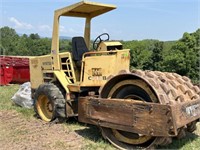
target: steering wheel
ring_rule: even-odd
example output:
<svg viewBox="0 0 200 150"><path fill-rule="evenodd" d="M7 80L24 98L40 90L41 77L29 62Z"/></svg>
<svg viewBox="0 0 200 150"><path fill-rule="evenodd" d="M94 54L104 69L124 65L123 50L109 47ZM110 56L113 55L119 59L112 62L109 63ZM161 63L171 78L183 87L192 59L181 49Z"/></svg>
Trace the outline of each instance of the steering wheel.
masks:
<svg viewBox="0 0 200 150"><path fill-rule="evenodd" d="M93 45L93 49L96 50L98 49L96 48L98 48L100 43L103 41L109 41L109 39L110 37L108 33L104 33L100 35L94 40ZM101 37L106 36L103 38Z"/></svg>

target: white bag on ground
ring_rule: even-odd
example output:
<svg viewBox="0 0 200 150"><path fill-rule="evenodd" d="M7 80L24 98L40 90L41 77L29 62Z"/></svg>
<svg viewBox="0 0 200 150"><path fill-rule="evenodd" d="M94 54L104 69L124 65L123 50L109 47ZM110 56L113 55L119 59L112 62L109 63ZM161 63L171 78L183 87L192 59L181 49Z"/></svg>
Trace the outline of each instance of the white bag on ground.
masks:
<svg viewBox="0 0 200 150"><path fill-rule="evenodd" d="M30 82L27 82L23 84L20 87L20 88L11 99L12 99L14 103L22 107L29 108L29 109L33 107L33 99L31 97L31 86Z"/></svg>

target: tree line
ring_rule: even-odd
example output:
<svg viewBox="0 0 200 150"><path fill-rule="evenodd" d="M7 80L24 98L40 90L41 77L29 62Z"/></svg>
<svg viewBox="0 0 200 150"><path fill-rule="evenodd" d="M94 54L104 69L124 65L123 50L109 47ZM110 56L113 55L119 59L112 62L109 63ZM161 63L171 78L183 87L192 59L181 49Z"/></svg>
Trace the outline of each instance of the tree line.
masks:
<svg viewBox="0 0 200 150"><path fill-rule="evenodd" d="M33 33L29 35L25 34L21 35L18 35L14 29L7 27L3 27L1 28L0 29L0 55L8 55L31 56L37 56L49 54L51 49L51 38L41 38L37 33L35 34ZM68 40L60 40L60 51L64 51L71 49L71 42Z"/></svg>
<svg viewBox="0 0 200 150"><path fill-rule="evenodd" d="M131 57L131 68L146 70L157 70L167 72L175 72L181 75L187 76L191 78L195 83L199 83L200 73L200 29L198 29L193 33L189 33L185 32L179 40L175 41L170 41L148 40L143 40L139 41L135 40L131 41L121 41L124 47L130 49ZM45 55L50 53L51 45L51 38L41 38L37 33L28 35L24 34L19 36L14 29L7 27L2 27L0 30L0 55L5 55L36 56ZM61 39L60 42L60 52L67 51L71 51L71 40Z"/></svg>
<svg viewBox="0 0 200 150"><path fill-rule="evenodd" d="M200 29L198 29L193 33L189 33L185 32L181 38L179 40L175 41L169 41L165 42L156 40L152 40L132 41L127 41L123 42L124 47L126 48L130 48L131 50L131 67L134 68L145 70L157 70L167 72L175 72L183 76L187 76L191 78L195 83L199 83L200 75Z"/></svg>

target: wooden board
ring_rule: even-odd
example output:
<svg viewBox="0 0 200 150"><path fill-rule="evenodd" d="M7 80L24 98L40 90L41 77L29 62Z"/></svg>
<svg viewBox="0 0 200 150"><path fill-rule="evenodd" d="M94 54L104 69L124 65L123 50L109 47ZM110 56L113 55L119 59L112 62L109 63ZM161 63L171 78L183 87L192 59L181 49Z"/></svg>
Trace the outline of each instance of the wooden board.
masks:
<svg viewBox="0 0 200 150"><path fill-rule="evenodd" d="M176 127L178 128L182 127L187 124L195 120L198 120L200 117L200 99L198 100L193 101L189 101L182 103L180 104L182 105L177 104L172 106L172 110L174 117L173 115L175 122L176 120Z"/></svg>
<svg viewBox="0 0 200 150"><path fill-rule="evenodd" d="M171 111L171 107L167 105L163 105L155 103L148 103L139 101L116 99L103 99L91 98L85 97L87 98L79 98L79 121L100 126L121 130L131 132L147 135L156 136L173 136L177 135L177 131L175 129L175 124L172 117Z"/></svg>
<svg viewBox="0 0 200 150"><path fill-rule="evenodd" d="M190 101L178 104L172 105L166 105L155 103L143 102L135 100L121 99L102 99L90 97L83 97L79 99L78 106L79 121L82 122L92 124L99 126L111 128L131 132L145 135L158 136L176 136L178 132L177 131L179 128L184 126L191 122L196 120L200 118L200 100Z"/></svg>

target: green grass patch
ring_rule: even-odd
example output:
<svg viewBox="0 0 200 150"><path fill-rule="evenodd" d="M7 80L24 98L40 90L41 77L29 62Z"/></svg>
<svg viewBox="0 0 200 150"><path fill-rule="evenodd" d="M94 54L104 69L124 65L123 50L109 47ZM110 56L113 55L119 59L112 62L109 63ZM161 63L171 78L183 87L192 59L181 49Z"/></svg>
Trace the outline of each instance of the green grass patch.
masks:
<svg viewBox="0 0 200 150"><path fill-rule="evenodd" d="M0 86L0 110L14 110L20 113L27 118L33 117L34 113L33 109L30 109L24 108L15 104L14 103L11 99L13 96L18 90L20 86L21 85L15 84L13 84L5 86Z"/></svg>
<svg viewBox="0 0 200 150"><path fill-rule="evenodd" d="M173 142L169 145L161 147L158 148L161 149L173 149L188 150L196 150L200 148L200 137L197 135L200 133L195 134L193 133L187 133L186 137L182 139L173 139ZM198 122L197 127L200 128L200 124ZM194 132L196 133L198 131Z"/></svg>

